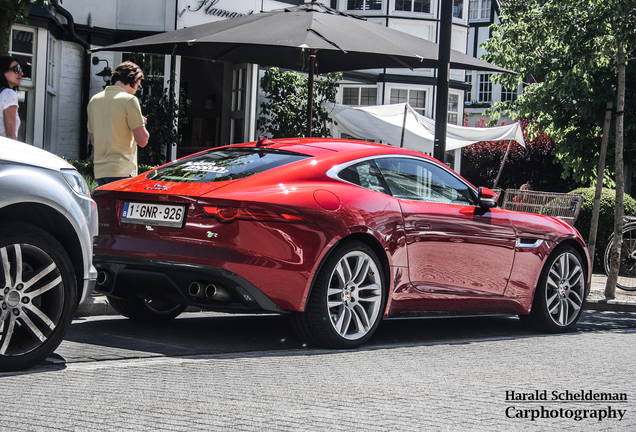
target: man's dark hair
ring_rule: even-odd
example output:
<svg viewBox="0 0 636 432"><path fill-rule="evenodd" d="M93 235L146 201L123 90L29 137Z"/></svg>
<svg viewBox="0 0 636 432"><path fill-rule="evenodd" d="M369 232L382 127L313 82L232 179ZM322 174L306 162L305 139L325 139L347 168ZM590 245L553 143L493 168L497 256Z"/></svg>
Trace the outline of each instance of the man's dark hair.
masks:
<svg viewBox="0 0 636 432"><path fill-rule="evenodd" d="M118 81L125 85L132 85L136 81L144 78L144 75L140 67L134 63L129 61L125 61L116 67L114 71L111 76L111 84L114 84Z"/></svg>
<svg viewBox="0 0 636 432"><path fill-rule="evenodd" d="M0 56L0 90L5 88L9 88L9 84L5 76L5 72L9 70L12 63L17 61L21 67L21 62L17 58L9 56Z"/></svg>

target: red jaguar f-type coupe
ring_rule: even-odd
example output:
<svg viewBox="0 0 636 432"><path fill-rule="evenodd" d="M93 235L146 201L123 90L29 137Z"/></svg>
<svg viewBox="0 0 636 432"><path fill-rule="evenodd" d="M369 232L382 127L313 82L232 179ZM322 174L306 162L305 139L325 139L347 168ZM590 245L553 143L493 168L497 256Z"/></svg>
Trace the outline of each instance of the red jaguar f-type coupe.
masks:
<svg viewBox="0 0 636 432"><path fill-rule="evenodd" d="M358 141L314 138L269 140L215 148L183 158L136 177L102 186L93 195L98 205L100 227L95 247L94 266L99 270L98 286L118 312L135 320L172 320L189 305L212 311L290 314L294 330L309 343L326 347L351 348L368 341L382 320L396 317L491 314L518 314L524 321L547 332L569 330L579 319L592 272L585 243L575 228L553 217L503 210L497 206L497 194L486 188L477 189L438 161L420 153L391 146Z"/></svg>

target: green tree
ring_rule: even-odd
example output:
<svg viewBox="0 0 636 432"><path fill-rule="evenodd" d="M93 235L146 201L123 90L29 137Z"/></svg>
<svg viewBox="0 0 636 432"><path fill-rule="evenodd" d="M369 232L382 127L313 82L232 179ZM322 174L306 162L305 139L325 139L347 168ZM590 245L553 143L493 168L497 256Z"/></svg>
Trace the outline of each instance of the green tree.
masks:
<svg viewBox="0 0 636 432"><path fill-rule="evenodd" d="M262 131L272 137L302 137L306 135L308 92L308 77L295 72L282 72L274 66L266 71L261 80L261 86L267 96L268 101L261 103L261 114L257 121L257 127ZM342 77L342 73L329 73L325 78L317 79L314 83L314 97L312 121L312 136L324 137L331 136L328 125L331 121L326 110L321 106L322 102L336 102L337 84Z"/></svg>
<svg viewBox="0 0 636 432"><path fill-rule="evenodd" d="M484 45L488 53L485 59L519 72L520 76L498 76L494 79L511 87L523 82L524 90L517 100L498 104L491 112L495 119L502 113L514 113L521 118L533 119L537 133L543 131L557 141L556 159L565 167L564 175L571 176L578 182L587 182L596 179L599 150L606 102L618 100L619 86L619 69L626 64L620 57L619 41L623 41L623 52L629 56L636 44L636 1L630 0L501 0L500 24L492 26L493 36ZM626 149L633 149L636 129L636 99L625 100ZM636 79L636 69L632 63L625 71L629 79ZM632 163L635 155L631 152L626 155L628 165ZM614 153L607 161L613 174Z"/></svg>
<svg viewBox="0 0 636 432"><path fill-rule="evenodd" d="M45 7L50 9L51 5L50 1L46 0L0 0L0 55L8 55L11 38L11 28L14 23L19 20L25 20L29 13L31 3L41 7Z"/></svg>
<svg viewBox="0 0 636 432"><path fill-rule="evenodd" d="M500 0L500 24L493 27L493 37L485 44L488 54L485 59L519 72L530 81L518 100L496 106L495 112L516 110L522 118L531 118L536 121L539 130L543 130L558 141L557 156L577 180L594 179L606 103L616 101L614 162L616 185L616 204L614 231L615 240L610 274L606 288L606 298L613 298L618 270L620 253L619 249L623 222L623 195L625 188L624 168L626 163L630 174L634 158L633 152L629 152L624 160L624 148L634 149L634 135L625 136L625 130L634 130L635 116L625 116L626 111L633 112L635 101L625 99L627 64L636 47L636 1L630 0ZM496 78L510 87L512 78ZM625 118L630 124L625 127Z"/></svg>

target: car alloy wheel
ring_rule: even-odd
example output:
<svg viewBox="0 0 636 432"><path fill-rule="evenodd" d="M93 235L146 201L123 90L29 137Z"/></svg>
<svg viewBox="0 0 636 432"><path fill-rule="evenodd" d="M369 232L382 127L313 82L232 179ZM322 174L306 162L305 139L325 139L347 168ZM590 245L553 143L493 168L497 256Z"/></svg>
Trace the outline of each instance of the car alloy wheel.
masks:
<svg viewBox="0 0 636 432"><path fill-rule="evenodd" d="M564 331L574 326L582 313L586 284L586 274L579 253L570 246L561 246L548 259L542 272L529 318L532 325L537 328L545 331L554 332Z"/></svg>
<svg viewBox="0 0 636 432"><path fill-rule="evenodd" d="M14 224L0 229L0 303L0 370L20 370L29 368L41 362L58 347L70 325L76 307L77 285L70 259L60 244L51 235L36 227L24 224Z"/></svg>
<svg viewBox="0 0 636 432"><path fill-rule="evenodd" d="M378 267L370 255L361 251L352 251L343 256L334 267L329 281L327 295L327 306L329 310L330 322L337 333L342 337L348 340L356 340L365 336L371 329L378 318L382 302L380 273Z"/></svg>
<svg viewBox="0 0 636 432"><path fill-rule="evenodd" d="M292 322L300 336L319 345L335 348L350 348L358 346L368 340L375 331L380 321L385 303L385 283L382 267L374 252L365 244L358 242L350 242L337 249L325 262L315 282L306 312L295 316Z"/></svg>

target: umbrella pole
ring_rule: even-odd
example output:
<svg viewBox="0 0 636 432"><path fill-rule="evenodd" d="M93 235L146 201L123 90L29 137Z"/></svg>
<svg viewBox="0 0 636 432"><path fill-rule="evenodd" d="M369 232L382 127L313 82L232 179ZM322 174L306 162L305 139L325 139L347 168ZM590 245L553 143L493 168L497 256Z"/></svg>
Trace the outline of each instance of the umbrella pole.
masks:
<svg viewBox="0 0 636 432"><path fill-rule="evenodd" d="M400 147L403 148L404 142L405 132L407 116L408 106L409 105L405 104L404 113L403 123L401 137Z"/></svg>
<svg viewBox="0 0 636 432"><path fill-rule="evenodd" d="M497 176L494 183L493 188L496 188L502 172L505 163L509 153L513 140L509 140L509 144L502 160L502 162Z"/></svg>
<svg viewBox="0 0 636 432"><path fill-rule="evenodd" d="M308 89L308 95L307 118L307 124L306 137L312 137L312 128L313 106L313 94L314 74L316 58L317 49L311 49L309 56L310 62L309 66Z"/></svg>

